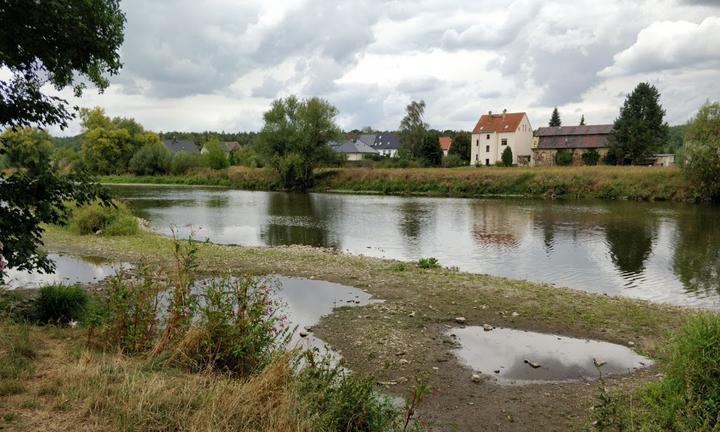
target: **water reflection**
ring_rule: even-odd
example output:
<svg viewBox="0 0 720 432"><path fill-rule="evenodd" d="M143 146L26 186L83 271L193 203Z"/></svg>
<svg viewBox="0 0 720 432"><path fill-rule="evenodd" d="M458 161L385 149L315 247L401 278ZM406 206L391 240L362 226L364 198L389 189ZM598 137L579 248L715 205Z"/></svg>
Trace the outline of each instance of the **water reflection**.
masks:
<svg viewBox="0 0 720 432"><path fill-rule="evenodd" d="M352 253L414 261L421 257L435 256L443 266L457 266L462 270L553 283L563 286L591 291L694 306L716 307L720 305L719 267L720 239L720 207L661 203L552 201L512 199L504 200L486 200L320 194L294 194L220 190L125 187L117 190L140 215L150 220L152 228L169 235L171 224L180 227L180 235L184 236L194 229L198 238L220 243L255 246L297 244L341 248Z"/></svg>
<svg viewBox="0 0 720 432"><path fill-rule="evenodd" d="M101 257L89 256L74 256L49 253L48 258L56 265L53 273L44 273L24 271L11 268L7 270L5 284L12 289L33 289L52 284L83 284L97 282L115 274L119 269L131 267L125 263L113 263Z"/></svg>

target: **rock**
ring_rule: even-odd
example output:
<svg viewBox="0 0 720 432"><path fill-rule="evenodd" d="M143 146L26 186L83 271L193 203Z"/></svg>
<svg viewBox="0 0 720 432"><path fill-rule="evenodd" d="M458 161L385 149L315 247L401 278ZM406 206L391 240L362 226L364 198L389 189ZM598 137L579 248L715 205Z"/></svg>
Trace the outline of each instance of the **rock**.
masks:
<svg viewBox="0 0 720 432"><path fill-rule="evenodd" d="M628 344L630 346L635 346L635 343L633 341L629 341Z"/></svg>
<svg viewBox="0 0 720 432"><path fill-rule="evenodd" d="M393 381L379 381L378 384L384 386L392 386L397 385L397 382Z"/></svg>
<svg viewBox="0 0 720 432"><path fill-rule="evenodd" d="M399 356L403 356L407 353L404 351L400 351L394 354L399 357Z"/></svg>
<svg viewBox="0 0 720 432"><path fill-rule="evenodd" d="M465 324L466 322L466 318L461 316L455 318L456 323L461 324Z"/></svg>
<svg viewBox="0 0 720 432"><path fill-rule="evenodd" d="M304 330L307 332L312 332L312 328L308 326L309 327L304 327Z"/></svg>
<svg viewBox="0 0 720 432"><path fill-rule="evenodd" d="M406 359L402 358L404 359L400 359L399 362L400 365L406 365L410 363L410 361Z"/></svg>
<svg viewBox="0 0 720 432"><path fill-rule="evenodd" d="M512 312L512 317L518 317L519 315L519 313L517 312Z"/></svg>
<svg viewBox="0 0 720 432"><path fill-rule="evenodd" d="M536 369L541 367L541 365L534 362L530 360L526 359L525 358L524 363L527 364L533 368Z"/></svg>
<svg viewBox="0 0 720 432"><path fill-rule="evenodd" d="M481 382L481 376L478 374L473 374L471 378L472 382L477 383Z"/></svg>
<svg viewBox="0 0 720 432"><path fill-rule="evenodd" d="M495 375L496 374L499 374L500 372L499 368L498 370L494 370Z"/></svg>
<svg viewBox="0 0 720 432"><path fill-rule="evenodd" d="M409 313L408 316L411 317L415 317L415 313L416 315L415 311L413 311Z"/></svg>
<svg viewBox="0 0 720 432"><path fill-rule="evenodd" d="M605 361L600 361L593 357L593 363L596 368L600 368L604 366L607 362Z"/></svg>
<svg viewBox="0 0 720 432"><path fill-rule="evenodd" d="M488 324L483 324L483 330L486 331L490 331L494 329L494 327L492 325Z"/></svg>
<svg viewBox="0 0 720 432"><path fill-rule="evenodd" d="M100 235L104 232L101 230L97 230L95 233L95 235Z"/></svg>
<svg viewBox="0 0 720 432"><path fill-rule="evenodd" d="M308 336L308 333L304 331L301 331L299 334L300 337L304 338Z"/></svg>
<svg viewBox="0 0 720 432"><path fill-rule="evenodd" d="M431 368L435 371L439 371L439 367L433 367Z"/></svg>

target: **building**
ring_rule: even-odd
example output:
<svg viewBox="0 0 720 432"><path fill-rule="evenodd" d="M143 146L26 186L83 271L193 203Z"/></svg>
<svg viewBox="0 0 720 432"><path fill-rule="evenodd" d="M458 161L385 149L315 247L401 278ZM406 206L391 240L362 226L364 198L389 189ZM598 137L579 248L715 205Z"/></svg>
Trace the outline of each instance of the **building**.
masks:
<svg viewBox="0 0 720 432"><path fill-rule="evenodd" d="M447 156L452 145L453 141L451 137L443 136L442 136L438 138L439 144L443 152L444 156Z"/></svg>
<svg viewBox="0 0 720 432"><path fill-rule="evenodd" d="M379 154L378 151L358 139L352 139L338 142L330 142L329 144L332 150L345 155L348 161L360 161L366 157Z"/></svg>
<svg viewBox="0 0 720 432"><path fill-rule="evenodd" d="M191 140L178 140L174 138L172 139L167 139L163 140L163 143L170 152L174 154L183 151L191 153L200 153L200 150L196 144Z"/></svg>
<svg viewBox="0 0 720 432"><path fill-rule="evenodd" d="M239 149L241 146L239 142L235 141L228 141L226 142L221 142L221 149L223 149L223 151L230 152L234 150Z"/></svg>
<svg viewBox="0 0 720 432"><path fill-rule="evenodd" d="M513 154L513 164L525 165L530 163L533 132L527 115L523 112L509 113L504 110L501 114L489 113L481 116L472 132L471 151L471 165L484 165L489 166L501 161L501 157L504 150L509 147Z"/></svg>
<svg viewBox="0 0 720 432"><path fill-rule="evenodd" d="M400 140L398 134L391 132L381 132L375 135L374 143L371 145L381 156L390 157L397 157L400 146Z"/></svg>
<svg viewBox="0 0 720 432"><path fill-rule="evenodd" d="M597 151L602 159L607 153L609 148L608 139L614 125L584 125L580 126L541 127L534 133L537 140L537 145L533 150L533 165L538 166L555 166L555 157L558 151L563 150L571 152L572 156L572 165L583 165L582 156L586 151L593 150Z"/></svg>

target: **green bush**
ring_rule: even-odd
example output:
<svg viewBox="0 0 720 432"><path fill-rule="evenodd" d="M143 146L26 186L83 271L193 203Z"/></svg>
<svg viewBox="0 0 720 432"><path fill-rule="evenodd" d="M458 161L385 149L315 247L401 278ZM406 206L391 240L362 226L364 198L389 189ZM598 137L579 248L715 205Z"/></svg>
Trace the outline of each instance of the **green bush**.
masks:
<svg viewBox="0 0 720 432"><path fill-rule="evenodd" d="M571 165L573 160L573 156L572 152L566 149L558 149L555 155L555 161L556 165L563 166L567 166Z"/></svg>
<svg viewBox="0 0 720 432"><path fill-rule="evenodd" d="M466 166L469 164L463 160L459 155L455 154L450 154L443 157L442 163L443 167L451 168L456 167Z"/></svg>
<svg viewBox="0 0 720 432"><path fill-rule="evenodd" d="M173 175L183 175L187 173L192 169L201 166L200 154L191 153L186 151L180 151L173 156L171 164L170 171Z"/></svg>
<svg viewBox="0 0 720 432"><path fill-rule="evenodd" d="M698 197L716 200L720 201L720 150L720 101L710 104L705 104L699 111L693 120L688 125L686 131L686 142L681 152L681 164L683 173L688 182L693 185Z"/></svg>
<svg viewBox="0 0 720 432"><path fill-rule="evenodd" d="M589 149L584 152L581 156L583 163L586 165L592 166L597 165L600 159L600 154L594 149Z"/></svg>
<svg viewBox="0 0 720 432"><path fill-rule="evenodd" d="M73 321L79 321L83 319L86 308L89 302L89 296L87 292L79 286L57 285L50 285L41 288L36 303L36 316L39 323L44 324L56 324L65 325Z"/></svg>
<svg viewBox="0 0 720 432"><path fill-rule="evenodd" d="M130 235L136 234L139 230L139 225L136 218L132 214L125 205L119 202L113 202L114 206L104 206L97 202L76 209L74 210L70 226L75 228L82 235L100 233L113 236Z"/></svg>
<svg viewBox="0 0 720 432"><path fill-rule="evenodd" d="M512 150L508 145L503 151L501 155L501 159L504 166L509 167L513 165L513 155Z"/></svg>
<svg viewBox="0 0 720 432"><path fill-rule="evenodd" d="M423 257L418 260L418 267L424 269L433 269L438 268L441 266L436 258L432 257L427 258Z"/></svg>
<svg viewBox="0 0 720 432"><path fill-rule="evenodd" d="M217 170L227 168L229 165L228 155L223 151L218 140L216 139L212 139L206 143L204 147L204 153L202 156L204 166Z"/></svg>
<svg viewBox="0 0 720 432"><path fill-rule="evenodd" d="M145 145L133 155L129 162L129 171L136 175L160 175L167 174L170 170L172 158L172 154L162 143L156 142L152 142Z"/></svg>

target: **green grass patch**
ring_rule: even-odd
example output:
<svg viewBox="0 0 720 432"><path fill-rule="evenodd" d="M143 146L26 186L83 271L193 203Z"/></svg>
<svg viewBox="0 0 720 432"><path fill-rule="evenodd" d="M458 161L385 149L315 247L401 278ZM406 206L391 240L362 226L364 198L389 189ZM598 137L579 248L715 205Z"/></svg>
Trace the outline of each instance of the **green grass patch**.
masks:
<svg viewBox="0 0 720 432"><path fill-rule="evenodd" d="M104 206L96 202L73 210L69 228L80 234L100 234L112 236L116 236L133 235L139 233L139 224L136 218L124 204L116 201L111 205Z"/></svg>
<svg viewBox="0 0 720 432"><path fill-rule="evenodd" d="M38 296L35 302L36 310L36 318L39 323L44 324L51 324L66 325L73 321L81 321L85 316L90 300L89 294L81 287L74 285L49 285L41 288Z"/></svg>

